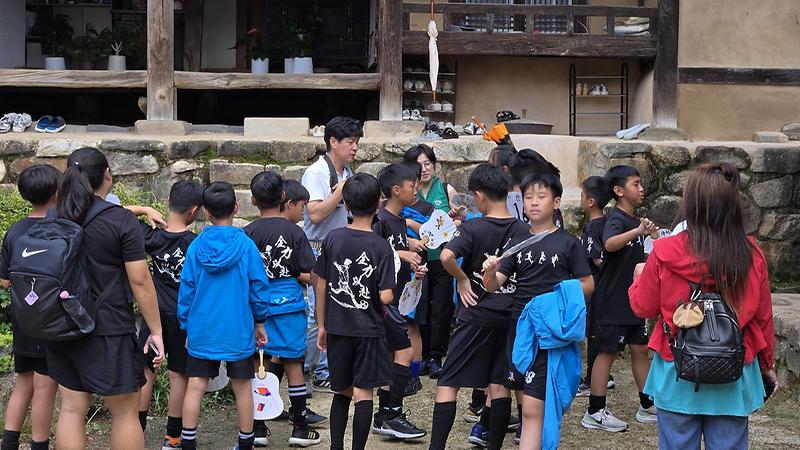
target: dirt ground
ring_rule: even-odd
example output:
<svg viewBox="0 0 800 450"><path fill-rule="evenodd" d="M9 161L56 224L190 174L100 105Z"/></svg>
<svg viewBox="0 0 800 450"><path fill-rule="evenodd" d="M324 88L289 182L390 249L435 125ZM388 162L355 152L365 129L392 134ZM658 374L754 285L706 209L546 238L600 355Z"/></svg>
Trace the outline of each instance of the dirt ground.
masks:
<svg viewBox="0 0 800 450"><path fill-rule="evenodd" d="M639 424L633 418L637 404L636 389L626 360L620 360L615 366L615 376L617 388L609 392L609 406L617 416L631 424L629 430L622 433L607 433L582 429L579 423L588 400L584 398L576 398L563 423L561 449L657 449L656 426ZM784 391L776 394L763 409L751 417L750 440L752 449L788 450L800 448L800 429L796 426L800 404L796 401L797 396ZM230 408L203 411L198 432L198 444L201 449L224 449L233 447L237 434L235 410ZM424 388L419 394L406 398L406 409L411 420L420 426L430 429L435 385L433 381L425 378L423 382ZM469 391L465 390L460 393L458 414L448 444L448 449L459 450L472 448L466 441L471 425L461 419L469 400ZM110 419L102 411L93 419L88 429L90 450L107 448ZM387 440L371 434L366 448L378 450L421 450L427 448L428 437L418 441L402 442ZM149 417L146 439L148 449L159 449L166 421L166 417ZM288 448L287 441L291 429L288 423L269 422L272 433L269 448L281 449ZM316 393L309 401L311 408L323 415L328 415L331 394ZM10 378L6 375L0 382L4 413ZM329 444L329 433L326 425L319 428L323 438L323 444L310 448L327 449ZM505 449L514 449L513 434L507 434ZM345 439L346 446L350 441L349 431Z"/></svg>

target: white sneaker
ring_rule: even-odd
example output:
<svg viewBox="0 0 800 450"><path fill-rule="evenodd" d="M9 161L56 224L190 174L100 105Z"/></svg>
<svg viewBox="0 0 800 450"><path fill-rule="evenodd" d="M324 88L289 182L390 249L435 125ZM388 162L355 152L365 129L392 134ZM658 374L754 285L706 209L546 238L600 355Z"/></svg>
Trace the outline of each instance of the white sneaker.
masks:
<svg viewBox="0 0 800 450"><path fill-rule="evenodd" d="M0 117L0 133L6 133L11 131L13 125L15 120L16 114L14 113L8 113Z"/></svg>
<svg viewBox="0 0 800 450"><path fill-rule="evenodd" d="M585 413L581 421L581 425L585 428L590 429L595 429L610 432L620 432L625 430L629 427L627 423L617 418L606 408L605 408L593 414Z"/></svg>
<svg viewBox="0 0 800 450"><path fill-rule="evenodd" d="M13 125L12 131L17 133L24 132L27 128L31 126L32 122L32 119L30 115L26 113L16 114Z"/></svg>
<svg viewBox="0 0 800 450"><path fill-rule="evenodd" d="M655 405L645 409L640 405L637 412L635 417L638 422L648 424L652 424L657 423L657 411Z"/></svg>

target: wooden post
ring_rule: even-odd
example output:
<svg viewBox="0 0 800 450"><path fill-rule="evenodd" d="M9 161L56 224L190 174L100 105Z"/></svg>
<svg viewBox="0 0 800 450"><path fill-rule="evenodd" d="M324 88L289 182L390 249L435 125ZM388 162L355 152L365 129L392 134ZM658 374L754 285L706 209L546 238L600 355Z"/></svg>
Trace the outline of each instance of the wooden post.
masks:
<svg viewBox="0 0 800 450"><path fill-rule="evenodd" d="M381 79L379 99L379 120L401 120L402 114L402 20L398 20L402 17L402 2L398 0L379 0L378 17L378 67L381 74Z"/></svg>
<svg viewBox="0 0 800 450"><path fill-rule="evenodd" d="M678 37L679 11L678 0L658 0L657 39L657 52L654 67L653 96L653 126L657 128L677 128L677 88L678 66Z"/></svg>
<svg viewBox="0 0 800 450"><path fill-rule="evenodd" d="M174 80L174 0L148 0L147 9L148 28L147 53L147 120L176 120L177 116L176 99L176 90Z"/></svg>
<svg viewBox="0 0 800 450"><path fill-rule="evenodd" d="M184 38L183 71L201 71L202 38L202 28L204 9L204 0L193 0L184 3L184 19L185 23Z"/></svg>

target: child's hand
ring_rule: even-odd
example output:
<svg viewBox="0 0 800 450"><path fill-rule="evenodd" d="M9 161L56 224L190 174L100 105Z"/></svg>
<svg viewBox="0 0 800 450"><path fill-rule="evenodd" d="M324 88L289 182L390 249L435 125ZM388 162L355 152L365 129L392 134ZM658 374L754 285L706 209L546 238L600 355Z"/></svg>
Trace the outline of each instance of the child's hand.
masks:
<svg viewBox="0 0 800 450"><path fill-rule="evenodd" d="M423 252L427 250L427 247L423 244L421 240L414 239L409 237L408 242L410 251L415 253L419 253Z"/></svg>
<svg viewBox="0 0 800 450"><path fill-rule="evenodd" d="M262 347L268 343L268 337L263 323L255 323L255 331L256 347Z"/></svg>
<svg viewBox="0 0 800 450"><path fill-rule="evenodd" d="M319 329L318 327L317 346L321 351L327 352L327 332L324 328L320 327Z"/></svg>
<svg viewBox="0 0 800 450"><path fill-rule="evenodd" d="M457 284L457 291L461 300L463 305L468 308L477 305L477 295L472 291L470 279L466 278L462 280L459 280Z"/></svg>
<svg viewBox="0 0 800 450"><path fill-rule="evenodd" d="M420 255L416 253L410 251L398 250L397 253L401 260L412 265L412 266L421 264L422 260Z"/></svg>
<svg viewBox="0 0 800 450"><path fill-rule="evenodd" d="M156 357L152 360L154 368L158 369L163 361L164 355L164 346L162 336L156 335L151 334L148 338L145 344L143 351L146 355L150 351L151 347L156 353Z"/></svg>
<svg viewBox="0 0 800 450"><path fill-rule="evenodd" d="M143 211L146 215L149 225L153 228L162 227L166 227L166 222L164 221L163 214L151 207L143 207Z"/></svg>
<svg viewBox="0 0 800 450"><path fill-rule="evenodd" d="M464 206L460 206L454 209L453 209L449 212L449 216L454 220L458 220L462 221L466 219L466 209Z"/></svg>
<svg viewBox="0 0 800 450"><path fill-rule="evenodd" d="M414 273L415 277L419 278L423 278L427 275L428 270L426 265L419 265L414 267Z"/></svg>
<svg viewBox="0 0 800 450"><path fill-rule="evenodd" d="M482 268L483 272L486 274L494 275L500 267L500 259L496 256L489 256L484 262Z"/></svg>
<svg viewBox="0 0 800 450"><path fill-rule="evenodd" d="M657 230L656 226L653 222L646 218L642 218L639 226L637 229L638 234L644 236L649 235L653 232Z"/></svg>

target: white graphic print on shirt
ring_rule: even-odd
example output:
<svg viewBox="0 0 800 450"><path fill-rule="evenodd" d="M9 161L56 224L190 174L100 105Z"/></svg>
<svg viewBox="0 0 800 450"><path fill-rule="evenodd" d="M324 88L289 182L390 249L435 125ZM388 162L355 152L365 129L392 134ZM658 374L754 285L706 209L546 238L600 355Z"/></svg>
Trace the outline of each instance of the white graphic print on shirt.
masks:
<svg viewBox="0 0 800 450"><path fill-rule="evenodd" d="M292 255L293 250L287 243L282 234L280 235L276 243L274 249L278 255L277 259L273 259L273 245L267 245L261 254L267 274L270 279L283 278L287 278L291 276L289 268L282 264L285 261L289 261Z"/></svg>
<svg viewBox="0 0 800 450"><path fill-rule="evenodd" d="M342 265L335 261L333 263L339 273L339 277L336 288L331 281L328 284L331 294L331 298L338 304L344 308L366 310L369 306L370 294L369 289L361 282L365 277L368 278L375 272L376 266L373 266L365 251L356 260L357 266L361 271L360 275L350 277L350 271L353 261L346 257ZM349 298L349 302L343 301L336 297L343 293ZM353 287L358 288L358 293L353 292Z"/></svg>
<svg viewBox="0 0 800 450"><path fill-rule="evenodd" d="M179 283L185 257L184 253L182 252L180 248L176 248L173 253L165 253L161 256L154 256L153 263L159 273L168 275L175 283Z"/></svg>

